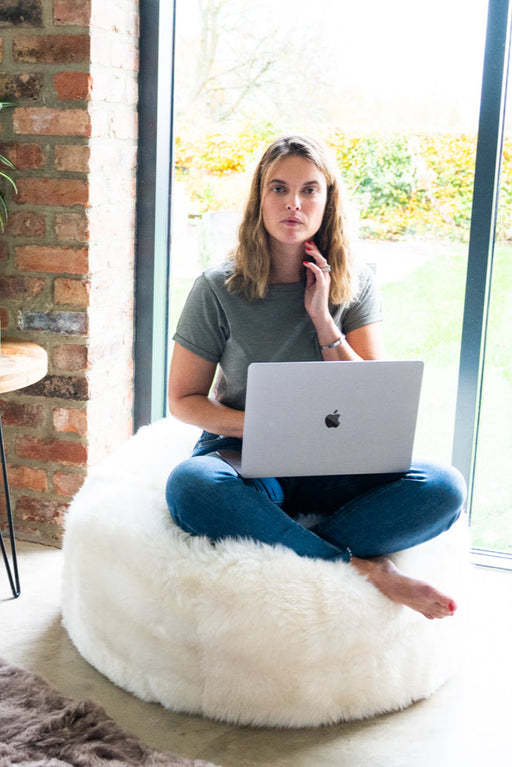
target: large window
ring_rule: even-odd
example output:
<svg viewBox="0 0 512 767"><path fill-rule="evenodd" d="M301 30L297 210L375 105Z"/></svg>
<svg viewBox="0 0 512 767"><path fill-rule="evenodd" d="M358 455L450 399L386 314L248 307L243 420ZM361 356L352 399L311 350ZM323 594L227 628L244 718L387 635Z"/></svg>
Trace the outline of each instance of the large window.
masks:
<svg viewBox="0 0 512 767"><path fill-rule="evenodd" d="M337 153L353 201L357 250L374 265L384 292L388 354L398 358L422 357L427 363L419 423L417 451L451 460L465 277L485 32L486 0L466 4L441 0L418 6L402 0L365 0L349 5L320 0L313 11L305 0L253 3L243 0L177 0L176 119L176 169L174 193L173 290L171 326L176 320L192 278L202 268L224 257L234 238L248 176L260 148L271 137L288 130L306 131L325 138ZM464 6L464 25L459 21Z"/></svg>
<svg viewBox="0 0 512 767"><path fill-rule="evenodd" d="M503 146L496 228L496 239L489 293L489 304L483 372L483 380L475 468L471 526L474 546L484 549L512 553L512 407L512 305L510 301L512 294L512 125L510 92L512 84L509 84Z"/></svg>
<svg viewBox="0 0 512 767"><path fill-rule="evenodd" d="M173 330L192 280L202 269L224 258L234 241L249 177L263 146L281 132L298 130L323 137L336 152L352 200L355 244L361 256L373 264L384 294L388 354L398 358L423 358L426 364L419 419L416 453L451 461L458 397L459 369L470 242L471 218L488 0L432 0L427 4L412 4L407 0L369 0L339 5L323 0L312 5L302 0L176 0L176 36L174 76L174 170L172 203L171 272L169 332ZM511 280L508 255L511 225L508 221L511 193L506 146L487 349L481 424L474 485L473 532L475 546L512 550L510 456L511 443L507 415L512 406L509 364L510 311L505 300ZM506 16L508 0L490 0L491 7Z"/></svg>

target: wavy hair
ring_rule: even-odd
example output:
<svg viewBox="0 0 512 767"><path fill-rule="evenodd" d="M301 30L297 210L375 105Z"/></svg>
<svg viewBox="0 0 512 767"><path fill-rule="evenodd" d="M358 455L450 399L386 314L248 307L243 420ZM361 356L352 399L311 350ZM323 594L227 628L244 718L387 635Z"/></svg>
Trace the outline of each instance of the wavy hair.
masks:
<svg viewBox="0 0 512 767"><path fill-rule="evenodd" d="M229 290L242 292L250 301L265 298L268 287L271 263L269 239L263 223L262 202L266 182L276 162L287 156L299 156L314 164L325 176L327 187L327 199L322 223L314 238L316 245L331 267L330 301L334 304L348 304L355 296L358 285L358 272L350 247L344 186L334 157L328 148L316 140L304 135L285 135L274 141L264 153L255 171L238 236L238 243L231 256L234 263L234 272L227 282Z"/></svg>

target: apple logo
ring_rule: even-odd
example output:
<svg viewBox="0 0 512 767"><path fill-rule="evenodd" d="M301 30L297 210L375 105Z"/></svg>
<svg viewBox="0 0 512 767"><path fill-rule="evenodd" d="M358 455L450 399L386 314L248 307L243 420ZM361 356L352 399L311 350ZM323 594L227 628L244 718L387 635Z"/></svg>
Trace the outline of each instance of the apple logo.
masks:
<svg viewBox="0 0 512 767"><path fill-rule="evenodd" d="M329 414L325 417L325 425L329 428L337 428L340 424L340 415L337 408L333 413Z"/></svg>

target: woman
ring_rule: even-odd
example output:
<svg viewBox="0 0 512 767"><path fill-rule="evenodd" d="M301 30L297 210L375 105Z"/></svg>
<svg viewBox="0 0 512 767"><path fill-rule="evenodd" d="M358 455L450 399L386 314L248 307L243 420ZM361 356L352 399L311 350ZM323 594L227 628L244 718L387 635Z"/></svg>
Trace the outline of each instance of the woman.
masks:
<svg viewBox="0 0 512 767"><path fill-rule="evenodd" d="M449 528L460 514L466 490L460 474L450 467L416 463L407 474L244 479L217 454L220 448L240 449L244 424L244 408L247 367L252 361L353 360L381 359L384 355L380 301L371 271L355 261L349 247L341 182L335 163L322 145L306 136L284 136L269 146L256 169L234 256L224 264L206 271L194 284L177 327L169 381L169 406L173 415L204 430L191 458L176 467L168 479L167 502L174 521L187 532L217 540L228 537L247 537L267 543L285 545L301 555L339 561L355 567L386 596L433 619L452 615L457 607L452 597L398 571L387 555L430 539ZM314 513L316 522L309 529L296 521L297 515Z"/></svg>

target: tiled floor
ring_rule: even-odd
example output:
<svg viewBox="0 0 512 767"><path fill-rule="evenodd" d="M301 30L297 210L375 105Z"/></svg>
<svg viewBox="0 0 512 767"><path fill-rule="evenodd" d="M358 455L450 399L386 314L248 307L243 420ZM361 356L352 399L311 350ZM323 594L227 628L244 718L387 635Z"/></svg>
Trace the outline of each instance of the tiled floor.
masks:
<svg viewBox="0 0 512 767"><path fill-rule="evenodd" d="M468 634L461 648L465 658L464 669L432 697L401 712L367 721L321 728L283 731L230 726L167 711L157 705L145 703L117 688L82 660L61 625L59 605L62 555L60 551L36 545L20 543L18 551L23 595L17 600L10 600L7 581L0 561L0 657L41 674L65 694L77 698L92 697L122 726L152 746L190 757L206 759L225 767L471 767L499 767L512 764L512 573L476 568L472 570L472 600Z"/></svg>

